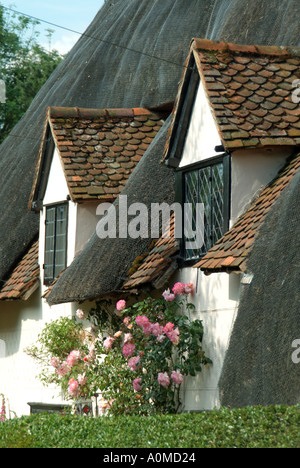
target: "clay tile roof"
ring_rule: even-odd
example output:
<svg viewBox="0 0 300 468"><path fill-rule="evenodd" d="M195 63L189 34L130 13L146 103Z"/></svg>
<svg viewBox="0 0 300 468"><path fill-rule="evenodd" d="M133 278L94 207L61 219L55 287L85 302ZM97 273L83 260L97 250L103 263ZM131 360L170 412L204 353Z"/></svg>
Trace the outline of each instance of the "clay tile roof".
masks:
<svg viewBox="0 0 300 468"><path fill-rule="evenodd" d="M115 199L119 195L134 169L157 134L163 123L160 116L145 109L107 109L101 110L70 108L49 108L49 117L56 145L59 150L71 196L73 201L80 201L88 199Z"/></svg>
<svg viewBox="0 0 300 468"><path fill-rule="evenodd" d="M226 150L233 150L243 148L300 145L300 108L299 103L293 101L294 81L300 78L300 47L291 48L262 46L249 46L199 39L194 39L191 44L189 57L186 62L187 67L180 86L171 126L163 160L167 159L171 137L175 123L177 110L187 71L192 58L194 59L202 82L210 103L220 136Z"/></svg>
<svg viewBox="0 0 300 468"><path fill-rule="evenodd" d="M161 128L164 122L160 115L143 108L119 109L89 109L49 107L47 113L47 119L44 134L45 138L47 126L50 125L55 144L61 160L72 201L79 202L90 200L112 200L116 199L124 187L131 174ZM41 164L39 161L31 197L32 202L38 181ZM43 154L45 143L43 142L41 148L41 154Z"/></svg>
<svg viewBox="0 0 300 468"><path fill-rule="evenodd" d="M19 300L27 300L38 287L39 283L40 270L38 260L38 248L39 244L36 240L24 256L14 269L9 278L4 285L0 292L0 301Z"/></svg>
<svg viewBox="0 0 300 468"><path fill-rule="evenodd" d="M293 177L300 168L300 152L298 155L289 160L289 161L274 180L264 188L254 203L238 221L194 267L199 268L207 273L226 271L245 271L247 264L247 258L252 249L256 237L268 213L279 197L284 189L289 183Z"/></svg>
<svg viewBox="0 0 300 468"><path fill-rule="evenodd" d="M163 286L170 276L177 268L177 262L173 258L179 248L178 242L176 240L174 234L174 215L171 215L170 224L161 238L156 241L150 251L143 256L137 258L133 264L130 272L129 273L129 279L123 286L123 290L135 290L148 284L154 285L157 289Z"/></svg>

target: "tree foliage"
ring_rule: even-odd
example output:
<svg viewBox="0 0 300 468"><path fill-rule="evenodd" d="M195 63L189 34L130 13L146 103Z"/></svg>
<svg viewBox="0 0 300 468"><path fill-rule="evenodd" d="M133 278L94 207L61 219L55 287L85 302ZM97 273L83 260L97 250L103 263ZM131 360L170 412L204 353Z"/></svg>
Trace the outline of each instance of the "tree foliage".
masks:
<svg viewBox="0 0 300 468"><path fill-rule="evenodd" d="M0 143L5 139L15 125L21 118L28 108L37 93L63 58L56 50L47 50L38 43L39 33L37 29L39 22L30 18L15 14L10 14L0 5L0 79L4 81L6 90L6 102L0 103ZM48 38L50 42L53 31L48 29Z"/></svg>

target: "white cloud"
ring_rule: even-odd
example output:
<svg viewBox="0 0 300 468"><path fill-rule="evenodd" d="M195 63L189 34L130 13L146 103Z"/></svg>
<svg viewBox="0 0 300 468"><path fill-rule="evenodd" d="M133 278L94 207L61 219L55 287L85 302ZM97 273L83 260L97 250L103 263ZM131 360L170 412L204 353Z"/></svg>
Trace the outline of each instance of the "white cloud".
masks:
<svg viewBox="0 0 300 468"><path fill-rule="evenodd" d="M79 39L80 36L77 34L73 34L72 33L68 34L62 35L60 39L56 40L51 43L51 48L56 50L61 54L65 55L64 54L68 53ZM50 47L47 45L46 50Z"/></svg>

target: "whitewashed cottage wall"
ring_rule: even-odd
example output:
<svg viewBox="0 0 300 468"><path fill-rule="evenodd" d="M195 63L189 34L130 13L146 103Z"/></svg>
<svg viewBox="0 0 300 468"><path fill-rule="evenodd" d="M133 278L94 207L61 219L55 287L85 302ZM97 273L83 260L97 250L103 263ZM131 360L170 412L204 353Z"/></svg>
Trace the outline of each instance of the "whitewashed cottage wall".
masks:
<svg viewBox="0 0 300 468"><path fill-rule="evenodd" d="M218 383L230 337L238 309L241 286L241 274L234 274L220 273L207 276L199 270L190 267L179 269L172 281L189 282L194 283L195 291L192 299L197 311L190 316L194 319L199 319L203 321L204 329L204 348L208 357L213 361L213 365L207 367L196 377L187 379L183 392L184 409L190 411L216 408L220 406ZM281 150L273 151L245 150L232 153L231 164L231 212L230 227L234 224L239 216L246 210L253 199L265 185L273 179L283 165L290 152ZM200 161L216 156L215 147L221 144L220 137L201 82L200 82L194 105L180 165L181 168Z"/></svg>
<svg viewBox="0 0 300 468"><path fill-rule="evenodd" d="M38 335L44 327L46 323L63 315L67 315L69 312L65 306L60 306L54 309L46 308L41 298L42 288L40 288L26 301L2 302L0 306L1 310L0 317L0 393L3 393L9 402L10 408L17 416L26 415L30 413L29 402L56 403L62 401L60 391L53 387L44 387L37 378L39 371L35 361L25 353L25 349L29 346L36 343Z"/></svg>
<svg viewBox="0 0 300 468"><path fill-rule="evenodd" d="M72 317L80 305L73 303L62 304L50 307L42 296L47 288L43 283L43 276L45 225L45 207L40 218L39 258L41 282L40 288L26 301L0 302L0 393L4 394L8 401L12 414L19 416L30 414L29 402L53 404L66 403L63 399L59 388L43 386L37 377L39 372L36 362L24 352L25 348L36 343L39 334L47 323L60 317ZM68 232L68 246L67 261L68 265L73 261L74 257L87 241L93 232L99 219L96 215L96 204L79 205L69 201ZM66 201L69 192L58 155L55 151L50 171L44 199L44 205ZM92 306L89 302L85 306L86 312Z"/></svg>

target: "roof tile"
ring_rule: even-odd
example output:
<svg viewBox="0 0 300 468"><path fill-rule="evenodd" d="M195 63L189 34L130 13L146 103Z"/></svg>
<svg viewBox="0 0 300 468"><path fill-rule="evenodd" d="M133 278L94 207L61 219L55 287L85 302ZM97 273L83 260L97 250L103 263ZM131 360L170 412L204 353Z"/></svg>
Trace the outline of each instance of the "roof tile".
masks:
<svg viewBox="0 0 300 468"><path fill-rule="evenodd" d="M116 198L138 163L163 124L162 116L143 108L125 109L88 109L49 107L47 117L61 160L72 200L78 202L85 200L101 199L112 200ZM100 176L107 173L106 179Z"/></svg>
<svg viewBox="0 0 300 468"><path fill-rule="evenodd" d="M39 283L40 271L38 260L38 254L39 244L36 240L14 269L9 278L4 285L0 292L0 301L15 300L24 300L28 299Z"/></svg>
<svg viewBox="0 0 300 468"><path fill-rule="evenodd" d="M300 109L299 104L293 102L293 82L299 78L300 60L300 48L296 47L292 49L272 46L242 45L212 41L205 39L194 39L191 44L189 56L186 63L188 64L191 56L193 56L213 112L215 116L219 132L225 148L228 151L242 148L274 146L280 145L295 146L300 144ZM181 92L185 77L183 77L173 115L173 119L165 149L163 161L167 159L172 139L172 134L177 115L177 111L181 97ZM259 138L253 139L258 133L248 134L248 124L254 125L253 132L263 130L264 132ZM236 133L224 128L223 117L227 118L226 126L237 125Z"/></svg>

